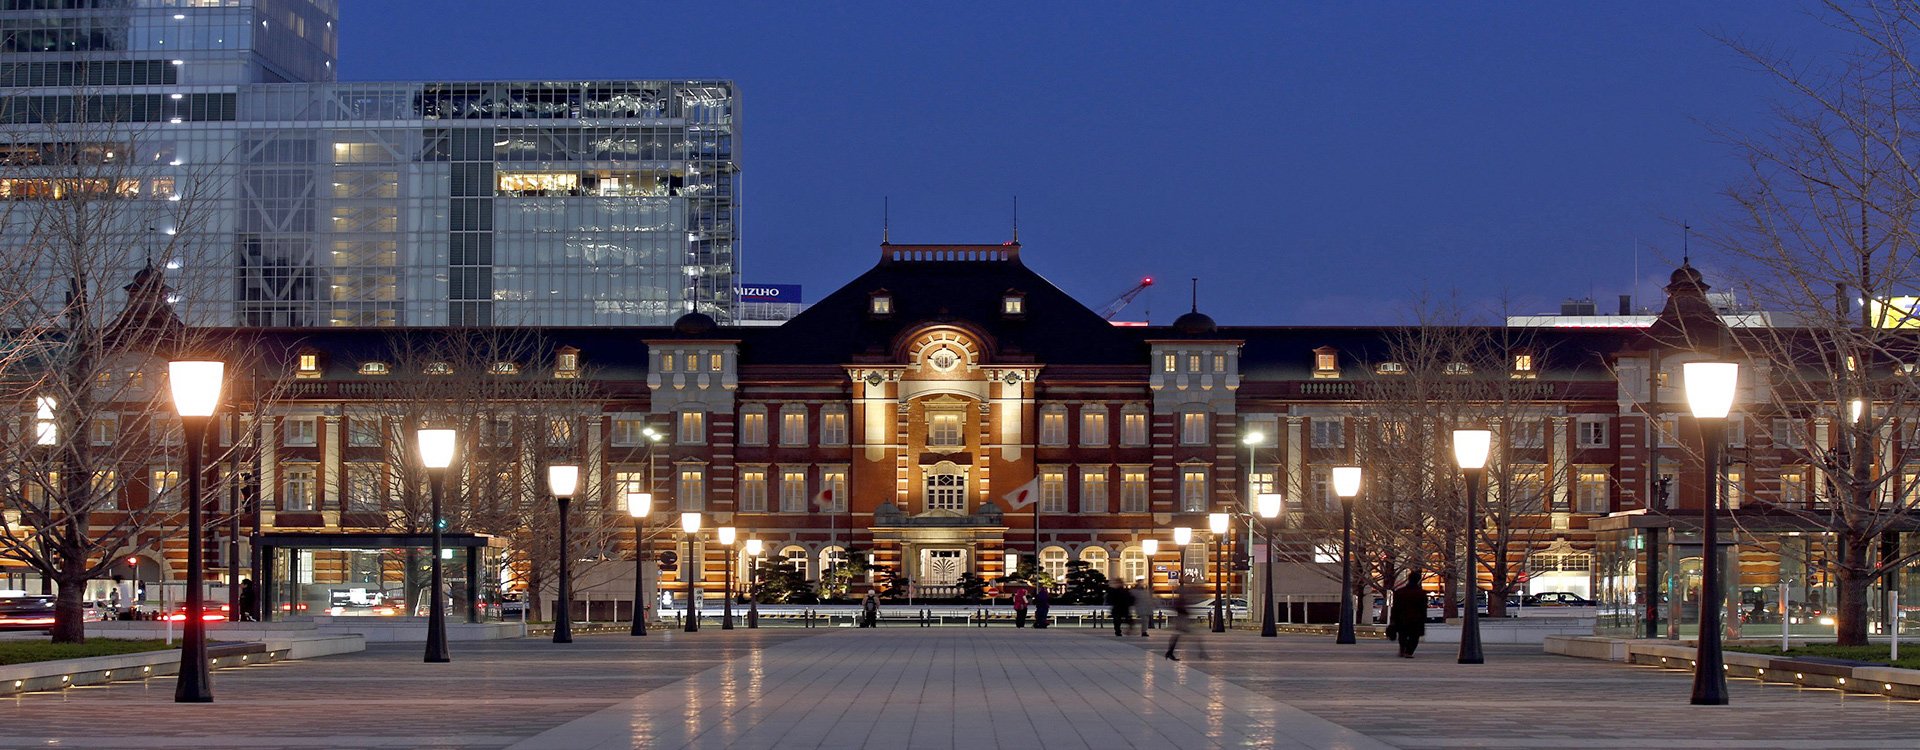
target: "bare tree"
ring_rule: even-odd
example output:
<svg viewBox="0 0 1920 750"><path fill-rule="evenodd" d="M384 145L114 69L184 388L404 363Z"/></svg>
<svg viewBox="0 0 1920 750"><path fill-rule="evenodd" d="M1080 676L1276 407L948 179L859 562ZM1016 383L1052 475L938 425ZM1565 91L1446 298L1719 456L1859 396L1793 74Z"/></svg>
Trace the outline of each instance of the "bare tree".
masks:
<svg viewBox="0 0 1920 750"><path fill-rule="evenodd" d="M1911 452L1920 357L1913 307L1895 299L1913 293L1920 276L1914 221L1920 202L1920 147L1913 117L1920 112L1920 73L1911 46L1920 39L1920 1L1872 0L1858 3L1825 2L1821 18L1850 43L1845 55L1810 65L1761 46L1723 38L1734 51L1778 82L1785 93L1772 126L1756 133L1723 132L1748 166L1743 182L1727 191L1738 213L1711 239L1731 264L1740 292L1776 316L1771 325L1740 328L1732 339L1753 366L1750 378L1764 402L1749 407L1793 421L1802 449L1790 450L1827 482L1813 489L1814 502L1794 509L1832 530L1838 554L1827 562L1838 583L1838 641L1849 646L1866 644L1869 585L1908 563L1914 554L1881 542L1892 532L1912 528L1916 494L1897 471L1883 471Z"/></svg>

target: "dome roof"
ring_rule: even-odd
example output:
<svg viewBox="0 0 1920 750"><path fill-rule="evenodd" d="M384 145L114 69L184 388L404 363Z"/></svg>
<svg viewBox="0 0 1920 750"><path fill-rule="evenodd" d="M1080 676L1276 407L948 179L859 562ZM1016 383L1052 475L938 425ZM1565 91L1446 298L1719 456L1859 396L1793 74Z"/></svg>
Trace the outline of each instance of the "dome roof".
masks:
<svg viewBox="0 0 1920 750"><path fill-rule="evenodd" d="M1670 279L1670 284L1677 284L1702 285L1703 279L1701 273L1684 260L1682 265L1672 272Z"/></svg>
<svg viewBox="0 0 1920 750"><path fill-rule="evenodd" d="M1190 336L1197 336L1211 334L1215 332L1217 328L1215 321L1207 315L1194 310L1178 317L1173 323L1173 328L1180 334Z"/></svg>
<svg viewBox="0 0 1920 750"><path fill-rule="evenodd" d="M699 312L690 312L676 319L673 326L677 333L689 336L703 336L711 333L718 327L716 321L709 316Z"/></svg>

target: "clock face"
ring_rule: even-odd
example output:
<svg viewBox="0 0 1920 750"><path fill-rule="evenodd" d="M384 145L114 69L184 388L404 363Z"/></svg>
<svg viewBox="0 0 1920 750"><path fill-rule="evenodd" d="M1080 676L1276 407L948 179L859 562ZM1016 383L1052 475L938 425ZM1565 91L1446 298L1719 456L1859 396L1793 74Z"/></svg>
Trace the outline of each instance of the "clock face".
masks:
<svg viewBox="0 0 1920 750"><path fill-rule="evenodd" d="M950 372L960 363L960 355L952 349L947 347L942 347L929 354L926 358L926 362L936 370L943 372Z"/></svg>

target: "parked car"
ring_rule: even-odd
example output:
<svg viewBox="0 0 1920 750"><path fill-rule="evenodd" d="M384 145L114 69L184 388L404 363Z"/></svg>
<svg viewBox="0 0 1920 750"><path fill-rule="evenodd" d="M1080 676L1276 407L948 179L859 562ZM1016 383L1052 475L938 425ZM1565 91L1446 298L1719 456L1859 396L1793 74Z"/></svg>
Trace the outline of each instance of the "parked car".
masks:
<svg viewBox="0 0 1920 750"><path fill-rule="evenodd" d="M55 609L52 596L27 596L0 599L0 630L51 630L55 620Z"/></svg>
<svg viewBox="0 0 1920 750"><path fill-rule="evenodd" d="M1247 599L1239 597L1230 597L1225 600L1225 606L1229 611L1229 617L1236 619L1243 619L1249 616L1249 604ZM1198 602L1191 611L1194 617L1204 618L1211 617L1215 599L1209 598Z"/></svg>
<svg viewBox="0 0 1920 750"><path fill-rule="evenodd" d="M1570 592L1541 592L1527 597L1524 606L1556 607L1595 606L1595 601L1584 598Z"/></svg>

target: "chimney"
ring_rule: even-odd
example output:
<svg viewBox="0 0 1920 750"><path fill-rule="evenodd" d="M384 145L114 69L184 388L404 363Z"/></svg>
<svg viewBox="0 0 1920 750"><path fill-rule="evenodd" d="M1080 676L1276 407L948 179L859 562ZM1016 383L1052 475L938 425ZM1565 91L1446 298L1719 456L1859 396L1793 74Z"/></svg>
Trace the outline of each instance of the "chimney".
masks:
<svg viewBox="0 0 1920 750"><path fill-rule="evenodd" d="M1632 296L1628 294L1619 295L1619 315L1626 316L1632 314Z"/></svg>

